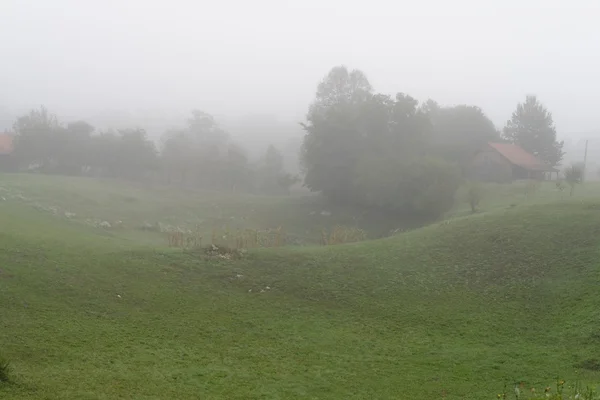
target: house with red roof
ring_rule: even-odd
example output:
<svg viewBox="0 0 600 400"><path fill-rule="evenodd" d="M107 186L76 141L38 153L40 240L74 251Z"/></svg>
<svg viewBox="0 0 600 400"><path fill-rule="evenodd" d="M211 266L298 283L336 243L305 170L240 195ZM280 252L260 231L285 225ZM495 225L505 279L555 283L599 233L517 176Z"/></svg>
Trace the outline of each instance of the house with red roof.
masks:
<svg viewBox="0 0 600 400"><path fill-rule="evenodd" d="M487 143L487 145L482 147L475 155L471 165L471 174L474 179L485 181L502 183L522 179L534 179L541 180L551 178L553 173L558 174L558 169L544 162L534 155L526 151L518 145L507 143Z"/></svg>
<svg viewBox="0 0 600 400"><path fill-rule="evenodd" d="M9 133L5 132L6 133L0 133L0 156L5 155L11 154L13 152L14 148L14 142L13 135Z"/></svg>
<svg viewBox="0 0 600 400"><path fill-rule="evenodd" d="M11 156L14 150L14 136L10 133L6 132L4 133L0 133L0 171L6 172L9 171L13 171L15 166L14 157Z"/></svg>

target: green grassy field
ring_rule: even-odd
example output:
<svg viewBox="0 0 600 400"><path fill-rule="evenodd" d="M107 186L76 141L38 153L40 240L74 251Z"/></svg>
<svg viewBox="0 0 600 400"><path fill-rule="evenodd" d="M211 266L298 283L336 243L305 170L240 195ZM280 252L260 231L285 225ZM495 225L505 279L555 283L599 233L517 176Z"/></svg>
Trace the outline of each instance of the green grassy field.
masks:
<svg viewBox="0 0 600 400"><path fill-rule="evenodd" d="M250 251L241 261L209 259L200 254L156 246L159 241L124 227L122 232L98 229L81 222L88 218L118 218L131 227L153 215L185 219L186 213L199 213L209 195L177 193L69 178L7 175L0 184L12 197L0 202L0 354L10 360L12 383L0 384L0 399L423 399L493 399L506 384L521 381L541 389L559 375L568 383L600 381L600 308L600 200L594 200L594 187L583 188L574 199L556 197L550 187L541 189L538 198L522 198L515 187L490 188L496 192L516 193L482 203L483 212L462 218L463 204L458 204L450 220L380 240L340 246L291 247ZM314 198L239 198L227 203L216 197L220 210L258 209L252 223L273 224L271 210L278 210L301 232L317 224L304 218L309 208L292 215L290 203L297 202L321 209ZM78 217L62 217L67 209ZM47 207L60 209L56 216Z"/></svg>
<svg viewBox="0 0 600 400"><path fill-rule="evenodd" d="M358 227L365 230L370 238L386 237L393 229L419 226L419 221L401 224L382 213L346 206L335 206L314 195L290 196L265 196L212 192L184 191L168 187L152 187L134 183L83 178L40 175L0 174L0 198L30 205L47 213L85 225L97 225L103 222L111 224L110 234L135 244L142 243L160 246L167 242L165 234L141 228L149 225L198 231L207 239L215 228L220 231L242 229L271 229L282 227L291 244L309 245L319 243L323 229L330 229L336 225Z"/></svg>

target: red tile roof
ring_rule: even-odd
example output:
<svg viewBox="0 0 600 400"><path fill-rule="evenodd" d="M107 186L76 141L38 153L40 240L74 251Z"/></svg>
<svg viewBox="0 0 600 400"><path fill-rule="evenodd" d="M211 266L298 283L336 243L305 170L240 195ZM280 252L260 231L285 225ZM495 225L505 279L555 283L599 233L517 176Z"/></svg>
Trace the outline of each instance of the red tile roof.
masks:
<svg viewBox="0 0 600 400"><path fill-rule="evenodd" d="M13 141L13 137L11 134L5 133L0 133L0 155L4 155L9 154L14 150Z"/></svg>
<svg viewBox="0 0 600 400"><path fill-rule="evenodd" d="M553 167L537 158L536 156L526 151L517 145L508 143L488 143L490 147L491 147L499 153L512 164L533 171L557 171Z"/></svg>

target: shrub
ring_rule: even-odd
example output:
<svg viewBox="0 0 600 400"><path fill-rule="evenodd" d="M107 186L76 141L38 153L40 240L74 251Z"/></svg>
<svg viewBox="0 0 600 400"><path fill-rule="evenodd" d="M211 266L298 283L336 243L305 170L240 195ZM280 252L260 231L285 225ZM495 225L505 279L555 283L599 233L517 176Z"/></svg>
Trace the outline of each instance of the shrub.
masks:
<svg viewBox="0 0 600 400"><path fill-rule="evenodd" d="M174 247L187 249L202 248L202 237L199 232L193 233L177 231L172 232L167 232L167 238L169 247Z"/></svg>
<svg viewBox="0 0 600 400"><path fill-rule="evenodd" d="M446 162L438 160L426 159L412 164L408 171L408 175L407 184L405 188L405 194L410 197L410 208L419 213L430 216L438 216L450 209L454 203L455 194L461 183L460 173L457 167Z"/></svg>
<svg viewBox="0 0 600 400"><path fill-rule="evenodd" d="M322 233L321 243L324 245L334 245L339 244L356 242L366 240L367 236L366 232L364 230L354 227L349 227L337 225L328 233L327 230L323 230Z"/></svg>
<svg viewBox="0 0 600 400"><path fill-rule="evenodd" d="M575 189L576 185L582 182L583 176L583 169L581 166L573 164L573 165L567 167L563 172L564 178L567 183L571 188L570 195L573 196Z"/></svg>
<svg viewBox="0 0 600 400"><path fill-rule="evenodd" d="M484 193L483 187L478 182L470 183L467 190L466 199L470 206L472 212L474 213L478 211L479 205L483 197Z"/></svg>
<svg viewBox="0 0 600 400"><path fill-rule="evenodd" d="M281 190L287 194L290 194L290 188L294 185L300 182L301 182L301 178L298 176L287 173L280 175L277 179L277 185Z"/></svg>
<svg viewBox="0 0 600 400"><path fill-rule="evenodd" d="M381 208L397 213L416 214L429 217L437 217L451 208L454 202L455 194L461 183L460 171L457 167L442 160L426 158L404 161L397 159L377 159L363 160L358 168L355 190L359 193L358 202L365 206Z"/></svg>
<svg viewBox="0 0 600 400"><path fill-rule="evenodd" d="M244 248L269 247L279 247L287 244L286 234L281 226L280 227L260 230L256 229L244 229L230 230L228 226L220 229L213 228L211 236L211 243L215 245L240 249Z"/></svg>

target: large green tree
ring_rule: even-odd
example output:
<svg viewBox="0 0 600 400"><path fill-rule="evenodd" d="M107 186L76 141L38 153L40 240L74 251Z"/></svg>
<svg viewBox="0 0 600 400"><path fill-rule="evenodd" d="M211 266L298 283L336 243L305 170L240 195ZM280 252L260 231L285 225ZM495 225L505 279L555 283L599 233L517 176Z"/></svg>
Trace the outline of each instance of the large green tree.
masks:
<svg viewBox="0 0 600 400"><path fill-rule="evenodd" d="M356 169L354 178L356 195L361 204L377 207L396 212L436 216L445 211L453 204L453 196L460 182L458 171L454 166L438 158L431 157L432 125L428 116L419 105L418 101L406 94L397 94L394 99L379 95L372 100L380 104L381 109L370 116L378 121L372 128Z"/></svg>
<svg viewBox="0 0 600 400"><path fill-rule="evenodd" d="M275 146L269 145L264 155L259 162L256 175L258 189L265 193L276 194L280 194L284 193L289 194L290 190L290 187L299 181L299 177L286 172L284 166L284 155Z"/></svg>
<svg viewBox="0 0 600 400"><path fill-rule="evenodd" d="M351 103L358 103L368 98L373 91L373 89L365 74L359 70L349 70L344 66L337 66L332 68L325 78L319 83L316 93L316 98L309 110L309 120L310 115L337 105Z"/></svg>
<svg viewBox="0 0 600 400"><path fill-rule="evenodd" d="M396 212L416 212L433 215L444 211L451 205L458 181L452 167L446 162L429 158L432 125L428 114L413 97L400 93L394 97L374 93L363 72L348 72L344 67L335 67L319 85L314 103L310 107L304 127L306 131L302 151L302 159L305 175L305 185L314 191L319 191L336 202L350 202L370 207L377 207Z"/></svg>
<svg viewBox="0 0 600 400"><path fill-rule="evenodd" d="M158 168L158 154L155 144L148 138L145 130L140 128L130 129L119 130L119 138L117 152L117 163L119 176L135 179L147 178L148 174Z"/></svg>
<svg viewBox="0 0 600 400"><path fill-rule="evenodd" d="M261 161L261 166L263 171L266 178L274 182L280 174L281 175L284 171L284 162L282 153L273 145L269 145Z"/></svg>
<svg viewBox="0 0 600 400"><path fill-rule="evenodd" d="M450 162L458 165L464 170L472 159L474 152L486 143L500 140L500 134L492 122L479 107L464 105L449 107L440 107L436 102L429 100L423 105L422 109L431 119L433 130L431 139L432 153Z"/></svg>
<svg viewBox="0 0 600 400"><path fill-rule="evenodd" d="M557 140L556 128L551 114L544 105L539 102L536 96L526 96L525 103L519 103L511 118L507 123L503 131L504 138L508 141L516 144L553 166L558 165L564 156L563 147L564 142Z"/></svg>
<svg viewBox="0 0 600 400"><path fill-rule="evenodd" d="M72 175L81 173L83 168L89 164L91 138L94 128L89 124L83 121L70 122L66 127L59 122L57 117L44 107L32 110L27 114L18 118L13 127L16 135L15 157L22 168L34 166L46 172Z"/></svg>
<svg viewBox="0 0 600 400"><path fill-rule="evenodd" d="M224 164L225 167L222 173L224 177L223 180L224 188L233 191L249 191L253 189L252 181L253 177L252 171L250 167L246 150L236 143L231 142L228 145L226 158Z"/></svg>
<svg viewBox="0 0 600 400"><path fill-rule="evenodd" d="M105 176L131 179L135 180L146 179L159 168L158 152L154 143L147 136L145 130L138 128L134 129L123 129L116 132L111 130L94 135L90 139L88 165L92 167L94 174Z"/></svg>
<svg viewBox="0 0 600 400"><path fill-rule="evenodd" d="M63 174L76 175L81 173L84 167L90 166L90 159L91 153L96 150L92 147L91 139L95 128L85 121L76 121L67 124L67 128L58 130L56 140L60 145L58 161L57 172Z"/></svg>
<svg viewBox="0 0 600 400"><path fill-rule="evenodd" d="M119 150L120 139L116 132L110 130L106 130L92 136L90 142L90 147L91 151L89 152L88 163L91 168L89 173L97 176L112 177L119 177L120 154Z"/></svg>
<svg viewBox="0 0 600 400"><path fill-rule="evenodd" d="M214 117L207 113L199 110L193 110L185 128L169 131L163 137L161 156L163 170L169 183L176 183L187 186L204 188L228 190L251 190L253 174L250 168L246 151L240 146L232 141L228 133L219 126Z"/></svg>
<svg viewBox="0 0 600 400"><path fill-rule="evenodd" d="M98 175L139 179L146 176L159 165L154 143L147 138L146 132L142 129L124 129L115 133L111 131L95 134L92 126L84 121L77 121L62 125L57 117L42 106L17 119L14 125L16 136L15 156L22 168L34 167L48 173L75 175L92 172Z"/></svg>
<svg viewBox="0 0 600 400"><path fill-rule="evenodd" d="M332 69L319 84L317 88L315 101L310 105L306 122L303 126L306 132L301 153L301 160L305 175L305 186L314 191L319 191L338 201L350 200L353 195L353 187L354 171L367 135L365 128L367 121L365 121L366 103L373 97L372 88L364 73L357 70L349 71L344 65Z"/></svg>
<svg viewBox="0 0 600 400"><path fill-rule="evenodd" d="M16 135L15 158L21 167L27 167L31 165L35 165L39 167L49 169L54 164L59 156L62 144L57 139L59 132L62 128L56 116L48 111L45 107L39 107L41 108L32 110L27 114L18 118L14 124L13 129Z"/></svg>

